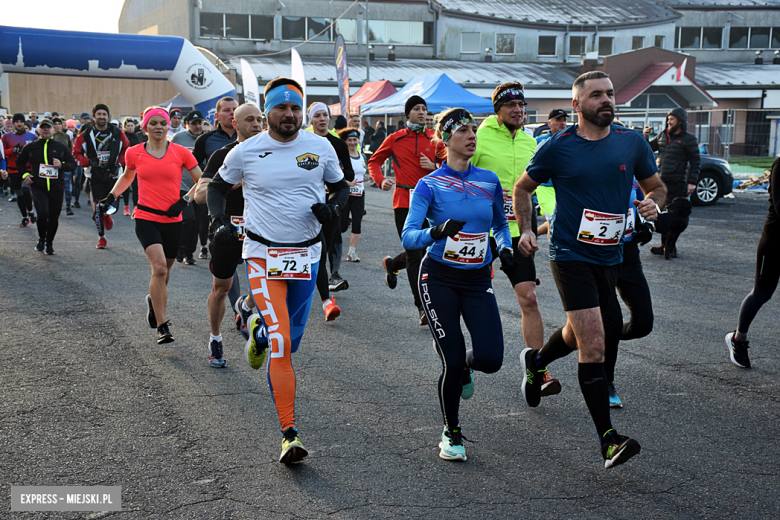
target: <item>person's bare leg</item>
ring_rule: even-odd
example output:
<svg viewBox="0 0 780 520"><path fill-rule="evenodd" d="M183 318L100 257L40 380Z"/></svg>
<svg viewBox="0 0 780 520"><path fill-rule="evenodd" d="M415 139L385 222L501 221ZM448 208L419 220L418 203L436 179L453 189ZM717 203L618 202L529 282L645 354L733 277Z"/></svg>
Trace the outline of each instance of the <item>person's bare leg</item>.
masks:
<svg viewBox="0 0 780 520"><path fill-rule="evenodd" d="M223 320L225 312L225 300L230 289L233 281L232 277L228 279L220 279L213 276L213 282L212 289L208 297L207 306L209 319L210 331L213 336L219 336L221 324Z"/></svg>
<svg viewBox="0 0 780 520"><path fill-rule="evenodd" d="M528 347L538 350L542 348L544 336L544 327L535 289L536 286L535 281L517 283L513 288L522 312L521 326L525 342Z"/></svg>
<svg viewBox="0 0 780 520"><path fill-rule="evenodd" d="M149 261L151 269L151 277L149 285L149 293L151 297L154 313L159 326L166 321L167 295L167 285L170 278L170 269L175 259L166 259L164 253L163 248L161 244L151 244L145 251Z"/></svg>

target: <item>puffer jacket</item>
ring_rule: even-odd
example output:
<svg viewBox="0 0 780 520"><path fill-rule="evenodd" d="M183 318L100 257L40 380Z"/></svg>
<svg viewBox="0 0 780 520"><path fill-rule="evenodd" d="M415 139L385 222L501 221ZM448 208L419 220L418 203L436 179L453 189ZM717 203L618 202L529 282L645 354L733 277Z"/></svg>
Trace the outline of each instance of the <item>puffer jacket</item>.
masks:
<svg viewBox="0 0 780 520"><path fill-rule="evenodd" d="M678 107L673 109L667 114L667 120L670 115L677 117L681 124L681 133L670 135L666 128L649 142L653 151L659 151L659 172L661 179L665 182L680 182L685 181L689 184L697 184L699 175L701 163L697 139L693 134L687 131L687 112L682 108Z"/></svg>

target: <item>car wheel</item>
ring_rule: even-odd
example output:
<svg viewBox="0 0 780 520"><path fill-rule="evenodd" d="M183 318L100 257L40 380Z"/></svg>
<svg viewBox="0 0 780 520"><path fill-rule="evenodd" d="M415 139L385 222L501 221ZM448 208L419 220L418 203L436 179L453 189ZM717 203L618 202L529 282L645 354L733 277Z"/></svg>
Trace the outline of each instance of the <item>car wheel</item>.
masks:
<svg viewBox="0 0 780 520"><path fill-rule="evenodd" d="M716 177L711 172L701 172L697 185L691 196L691 200L695 205L704 206L714 205L721 196L721 188Z"/></svg>

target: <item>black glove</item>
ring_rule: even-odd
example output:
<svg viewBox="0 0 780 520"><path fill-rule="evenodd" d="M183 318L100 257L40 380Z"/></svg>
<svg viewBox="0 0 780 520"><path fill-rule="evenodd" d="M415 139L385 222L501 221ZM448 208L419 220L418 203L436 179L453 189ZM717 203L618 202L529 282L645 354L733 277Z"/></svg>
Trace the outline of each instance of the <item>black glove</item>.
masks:
<svg viewBox="0 0 780 520"><path fill-rule="evenodd" d="M116 201L116 197L110 192L107 197L98 202L98 208L100 213L106 213L109 207Z"/></svg>
<svg viewBox="0 0 780 520"><path fill-rule="evenodd" d="M89 165L92 169L92 173L95 173L100 169L101 165L100 161L97 159L91 159L90 158Z"/></svg>
<svg viewBox="0 0 780 520"><path fill-rule="evenodd" d="M210 231L213 235L213 243L218 246L223 247L230 247L239 241L237 230L227 215L222 214L222 215L213 216Z"/></svg>
<svg viewBox="0 0 780 520"><path fill-rule="evenodd" d="M180 215L183 210L189 203L181 197L176 203L169 207L167 211L166 210L166 215L170 217L176 217Z"/></svg>
<svg viewBox="0 0 780 520"><path fill-rule="evenodd" d="M311 206L311 210L317 219L322 224L326 224L340 216L340 209L337 205L320 203L317 203Z"/></svg>
<svg viewBox="0 0 780 520"><path fill-rule="evenodd" d="M21 145L17 145L13 147L13 152L18 154L22 149L22 147Z"/></svg>
<svg viewBox="0 0 780 520"><path fill-rule="evenodd" d="M639 245L645 245L651 241L653 236L654 228L653 224L650 222L645 222L637 221L636 224L634 236L634 240L636 240Z"/></svg>
<svg viewBox="0 0 780 520"><path fill-rule="evenodd" d="M452 219L448 219L445 223L431 229L431 236L435 241L445 237L453 237L465 226L465 222Z"/></svg>
<svg viewBox="0 0 780 520"><path fill-rule="evenodd" d="M499 252L499 257L501 264L501 271L508 272L513 270L516 265L516 261L512 252L509 248L504 248Z"/></svg>

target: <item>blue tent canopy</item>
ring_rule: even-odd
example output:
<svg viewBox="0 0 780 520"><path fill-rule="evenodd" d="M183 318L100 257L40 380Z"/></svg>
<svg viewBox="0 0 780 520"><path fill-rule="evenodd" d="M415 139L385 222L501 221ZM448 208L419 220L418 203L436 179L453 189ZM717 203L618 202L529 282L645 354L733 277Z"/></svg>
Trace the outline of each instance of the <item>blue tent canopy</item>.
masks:
<svg viewBox="0 0 780 520"><path fill-rule="evenodd" d="M418 95L425 99L430 112L439 113L455 107L461 107L474 114L493 113L493 106L491 101L471 93L460 86L445 74L439 74L413 77L403 88L394 94L382 100L372 103L362 105L360 109L361 115L378 115L404 113L405 101L413 95Z"/></svg>
<svg viewBox="0 0 780 520"><path fill-rule="evenodd" d="M187 101L182 94L178 94L178 95L171 99L158 105L158 106L167 107L170 105L171 109L176 108L181 110L186 113L193 109L191 102Z"/></svg>

